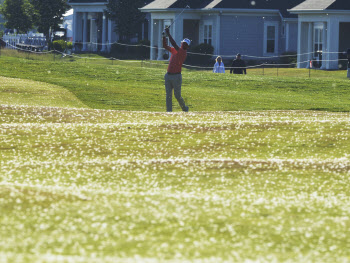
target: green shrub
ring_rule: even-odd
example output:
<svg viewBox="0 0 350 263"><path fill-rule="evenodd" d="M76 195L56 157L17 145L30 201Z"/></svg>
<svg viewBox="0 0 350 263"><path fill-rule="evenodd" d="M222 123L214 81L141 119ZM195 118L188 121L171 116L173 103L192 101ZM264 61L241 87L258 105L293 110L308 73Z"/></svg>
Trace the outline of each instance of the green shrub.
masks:
<svg viewBox="0 0 350 263"><path fill-rule="evenodd" d="M66 48L70 50L73 49L73 43L71 42L67 42L67 44Z"/></svg>
<svg viewBox="0 0 350 263"><path fill-rule="evenodd" d="M54 49L58 51L63 52L67 47L67 42L63 40L55 40L57 41L53 41L52 44L53 49Z"/></svg>
<svg viewBox="0 0 350 263"><path fill-rule="evenodd" d="M148 40L142 40L137 43L139 44L133 44L125 43L121 42L112 44L111 49L111 55L116 58L129 59L149 59L150 54L150 50L149 45L150 47L150 41Z"/></svg>
<svg viewBox="0 0 350 263"><path fill-rule="evenodd" d="M297 53L295 52L284 52L283 54L282 52L282 57L280 59L279 63L282 64L293 64L289 66L290 67L292 68L296 67L296 64L293 63L297 63ZM287 66L284 67L289 67Z"/></svg>

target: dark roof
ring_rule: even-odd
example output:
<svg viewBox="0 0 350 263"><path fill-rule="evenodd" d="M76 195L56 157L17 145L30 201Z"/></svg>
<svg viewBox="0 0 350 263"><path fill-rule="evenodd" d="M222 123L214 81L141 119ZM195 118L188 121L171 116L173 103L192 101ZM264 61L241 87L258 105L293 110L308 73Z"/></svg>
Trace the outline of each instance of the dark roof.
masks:
<svg viewBox="0 0 350 263"><path fill-rule="evenodd" d="M195 9L200 9L204 8L214 0L177 0L176 2L169 6L169 8L183 8L187 6L187 4L190 8Z"/></svg>
<svg viewBox="0 0 350 263"><path fill-rule="evenodd" d="M214 7L217 8L223 8L244 9L264 9L279 10L284 17L288 17L293 16L287 10L292 8L306 0L250 0L241 0L237 1L227 0L222 0L219 4Z"/></svg>
<svg viewBox="0 0 350 263"><path fill-rule="evenodd" d="M73 4L76 3L101 3L108 2L108 0L69 0L68 4L73 3Z"/></svg>
<svg viewBox="0 0 350 263"><path fill-rule="evenodd" d="M304 2L298 5L291 9L293 11L297 11L318 10L350 10L350 0L305 0Z"/></svg>
<svg viewBox="0 0 350 263"><path fill-rule="evenodd" d="M284 17L296 16L291 14L286 10L293 8L301 3L306 0L156 0L143 8L145 9L154 9L183 8L188 5L192 9L248 9L252 10L257 9L262 9L279 10Z"/></svg>

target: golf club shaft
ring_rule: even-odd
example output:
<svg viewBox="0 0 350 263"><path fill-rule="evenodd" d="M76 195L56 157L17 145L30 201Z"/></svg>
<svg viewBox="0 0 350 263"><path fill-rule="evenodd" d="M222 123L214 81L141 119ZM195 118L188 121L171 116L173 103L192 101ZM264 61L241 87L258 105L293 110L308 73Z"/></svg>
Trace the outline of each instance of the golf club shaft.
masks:
<svg viewBox="0 0 350 263"><path fill-rule="evenodd" d="M186 9L190 7L188 6L187 6L179 13L181 14L177 15L173 21L168 27L169 28L173 25L178 18L185 10Z"/></svg>

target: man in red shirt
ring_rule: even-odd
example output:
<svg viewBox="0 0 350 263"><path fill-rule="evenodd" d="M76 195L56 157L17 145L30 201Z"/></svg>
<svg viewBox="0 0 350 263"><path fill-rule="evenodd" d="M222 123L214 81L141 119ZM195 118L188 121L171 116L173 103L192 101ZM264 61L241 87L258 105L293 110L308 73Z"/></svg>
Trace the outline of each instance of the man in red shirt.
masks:
<svg viewBox="0 0 350 263"><path fill-rule="evenodd" d="M187 50L191 42L189 39L185 38L181 43L181 47L178 46L175 41L170 34L169 28L164 29L166 34L163 34L163 48L169 51L171 55L166 75L165 76L166 102L167 112L172 112L172 90L174 90L174 95L177 100L183 111L188 112L189 108L185 104L185 102L181 95L182 76L181 73L182 66L187 56ZM166 35L169 37L170 44L174 47L168 47L166 39Z"/></svg>

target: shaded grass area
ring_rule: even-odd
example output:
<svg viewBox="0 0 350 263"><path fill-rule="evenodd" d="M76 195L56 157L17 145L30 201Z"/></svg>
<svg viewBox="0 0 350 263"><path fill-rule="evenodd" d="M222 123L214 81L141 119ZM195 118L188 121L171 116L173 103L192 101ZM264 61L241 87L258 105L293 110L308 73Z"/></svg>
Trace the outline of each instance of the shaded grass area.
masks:
<svg viewBox="0 0 350 263"><path fill-rule="evenodd" d="M10 261L16 260L20 262L37 261L112 262L121 261L137 262L149 260L154 262L179 261L243 262L248 259L257 261L330 262L348 261L350 255L348 251L350 193L348 188L350 169L349 157L350 137L349 114L305 111L234 112L168 113L30 107L0 106L0 134L2 141L0 152L2 175L0 182L0 256Z"/></svg>
<svg viewBox="0 0 350 263"><path fill-rule="evenodd" d="M266 69L266 76L258 75L258 70L250 70L247 76L240 76L227 74L219 75L206 71L198 71L184 70L182 94L191 111L276 110L311 110L338 111L350 111L350 104L349 83L343 71L331 72L317 72L317 77L309 79L300 76L309 71L297 69L280 69L280 73L285 72L283 77L268 76L267 70L274 69ZM1 56L0 76L34 80L59 86L70 91L84 104L91 108L102 109L155 111L165 111L164 73L166 72L166 65L160 63L152 65L138 61L113 61L102 59L98 56L72 61L68 58L57 58L53 61L39 60ZM179 111L180 109L174 98L174 110Z"/></svg>

